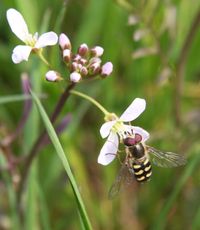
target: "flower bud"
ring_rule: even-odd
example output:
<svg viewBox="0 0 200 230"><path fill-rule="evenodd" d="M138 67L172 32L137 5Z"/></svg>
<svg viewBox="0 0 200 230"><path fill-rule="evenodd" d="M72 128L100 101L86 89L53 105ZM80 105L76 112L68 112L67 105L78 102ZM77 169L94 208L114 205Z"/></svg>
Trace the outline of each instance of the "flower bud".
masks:
<svg viewBox="0 0 200 230"><path fill-rule="evenodd" d="M104 51L104 49L103 48L99 46L95 46L95 47L91 49L91 54L96 57L98 57L102 56L102 55Z"/></svg>
<svg viewBox="0 0 200 230"><path fill-rule="evenodd" d="M89 70L90 74L94 75L92 74L98 74L101 68L100 67L100 63L96 62L97 63L92 63L94 64L90 65Z"/></svg>
<svg viewBox="0 0 200 230"><path fill-rule="evenodd" d="M78 49L78 54L81 56L85 56L88 52L89 49L88 48L87 44L84 43L80 45Z"/></svg>
<svg viewBox="0 0 200 230"><path fill-rule="evenodd" d="M72 62L71 66L71 70L72 72L77 71L78 71L78 63L76 62Z"/></svg>
<svg viewBox="0 0 200 230"><path fill-rule="evenodd" d="M61 33L59 37L59 44L62 50L66 49L70 49L71 51L71 43L68 37L63 33Z"/></svg>
<svg viewBox="0 0 200 230"><path fill-rule="evenodd" d="M87 60L83 58L82 58L79 60L80 64L85 65L87 64Z"/></svg>
<svg viewBox="0 0 200 230"><path fill-rule="evenodd" d="M77 72L72 72L70 75L70 80L71 82L75 82L75 83L80 81L81 77L81 75Z"/></svg>
<svg viewBox="0 0 200 230"><path fill-rule="evenodd" d="M64 61L68 63L69 61L70 63L71 57L71 50L69 49L64 49L63 52L63 57Z"/></svg>
<svg viewBox="0 0 200 230"><path fill-rule="evenodd" d="M45 76L46 80L51 82L55 82L63 80L62 79L59 73L53 70L51 70L47 72Z"/></svg>
<svg viewBox="0 0 200 230"><path fill-rule="evenodd" d="M97 63L101 64L101 59L97 57L94 57L89 60L89 64L91 65L95 63Z"/></svg>
<svg viewBox="0 0 200 230"><path fill-rule="evenodd" d="M77 55L74 55L73 60L75 62L79 62L81 60L81 56L79 54L75 54Z"/></svg>
<svg viewBox="0 0 200 230"><path fill-rule="evenodd" d="M83 66L80 70L80 74L84 76L86 76L88 73L88 69L87 68Z"/></svg>
<svg viewBox="0 0 200 230"><path fill-rule="evenodd" d="M104 64L101 68L101 75L105 77L110 75L112 73L113 69L113 64L110 62L108 62Z"/></svg>

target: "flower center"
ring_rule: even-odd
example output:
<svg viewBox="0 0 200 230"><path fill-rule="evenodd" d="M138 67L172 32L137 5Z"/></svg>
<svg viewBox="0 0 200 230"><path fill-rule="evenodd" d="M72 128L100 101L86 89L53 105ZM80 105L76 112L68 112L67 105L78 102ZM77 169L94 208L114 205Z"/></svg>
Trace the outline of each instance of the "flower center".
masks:
<svg viewBox="0 0 200 230"><path fill-rule="evenodd" d="M115 124L113 126L111 130L116 133L117 133L121 136L124 132L125 130L124 123L122 121L118 120L117 120Z"/></svg>
<svg viewBox="0 0 200 230"><path fill-rule="evenodd" d="M37 40L35 36L32 36L32 34L28 34L26 40L24 41L26 45L33 47L34 47Z"/></svg>

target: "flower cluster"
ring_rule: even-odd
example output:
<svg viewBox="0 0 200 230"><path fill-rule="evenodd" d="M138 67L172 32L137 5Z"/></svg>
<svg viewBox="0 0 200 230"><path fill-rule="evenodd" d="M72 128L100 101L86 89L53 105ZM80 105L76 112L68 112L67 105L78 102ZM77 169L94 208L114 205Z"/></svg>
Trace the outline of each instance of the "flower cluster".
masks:
<svg viewBox="0 0 200 230"><path fill-rule="evenodd" d="M106 122L101 126L100 133L102 137L103 138L104 138L108 137L100 152L98 159L98 163L102 164L103 165L107 165L113 161L117 154L119 143L119 141L125 139L127 134L129 135L131 132L131 135L138 134L142 137L141 142L145 142L149 137L149 133L140 127L136 126L129 125L125 124L128 122L128 123L134 120L145 110L146 104L145 100L140 98L136 98L119 118L114 114L110 114L105 118Z"/></svg>
<svg viewBox="0 0 200 230"><path fill-rule="evenodd" d="M14 48L12 56L12 59L15 64L17 64L23 61L28 61L31 52L37 53L42 60L49 66L49 64L43 56L42 53L42 48L47 46L51 46L56 45L59 39L59 43L62 53L62 57L67 66L70 73L70 82L78 82L84 78L93 77L99 75L103 77L109 76L113 70L113 66L111 62L108 62L102 65L101 55L102 57L104 50L101 46L95 46L94 48L90 48L85 44L80 45L76 54L72 52L72 46L70 41L68 37L63 33L58 36L55 32L50 31L39 36L37 32L33 35L29 33L28 27L22 15L16 10L11 8L7 12L7 19L11 29L14 34L21 40L26 44L24 45L19 45ZM53 82L62 80L60 73L54 70L51 70L46 73L46 80Z"/></svg>
<svg viewBox="0 0 200 230"><path fill-rule="evenodd" d="M97 75L100 75L101 77L105 77L111 74L113 69L113 66L111 62L108 62L103 65L102 64L101 56L103 55L104 50L103 48L99 46L95 46L94 48L89 48L87 44L81 44L78 49L77 53L72 53L72 48L71 43L68 37L63 33L59 36L59 44L61 49L64 62L66 63L69 69L70 73L70 80L73 82L77 82L81 80L82 78L87 77L93 77Z"/></svg>
<svg viewBox="0 0 200 230"><path fill-rule="evenodd" d="M73 53L70 39L62 32L58 37L57 34L51 31L38 36L37 31L34 35L30 34L26 23L22 15L14 9L9 9L7 12L7 19L13 33L26 44L24 45L19 45L14 48L12 56L13 63L19 63L24 60L27 61L31 52L38 54L41 59L49 66L49 64L43 56L42 51L44 47L55 45L58 41L62 54L62 58L66 65L70 73L70 81L75 83L82 80L95 77L99 75L104 78L110 75L113 70L113 66L111 62L102 63L101 57L105 51L101 46L96 46L90 49L87 44L81 44L78 49L77 52ZM139 134L141 137L141 141L144 142L149 138L149 133L139 127L130 125L130 122L137 118L145 109L146 103L144 99L136 98L119 118L114 113L109 113L103 109L103 112L106 114L105 119L106 122L101 126L100 133L103 139L104 138L108 137L100 152L98 159L99 164L106 165L113 161L117 154L119 143L126 138L127 134L132 135ZM46 74L46 80L53 82L63 80L59 72L50 69ZM76 95L84 95L80 93ZM95 102L91 98L90 101ZM84 96L88 99L89 97Z"/></svg>

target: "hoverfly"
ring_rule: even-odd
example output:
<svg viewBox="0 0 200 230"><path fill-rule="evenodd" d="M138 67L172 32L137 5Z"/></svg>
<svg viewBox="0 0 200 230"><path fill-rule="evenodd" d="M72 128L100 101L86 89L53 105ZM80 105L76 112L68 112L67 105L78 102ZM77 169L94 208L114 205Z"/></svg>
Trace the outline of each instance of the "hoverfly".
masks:
<svg viewBox="0 0 200 230"><path fill-rule="evenodd" d="M147 145L141 142L142 138L140 134L135 134L134 137L130 135L123 139L123 142L125 146L126 157L124 162L113 184L110 189L109 194L109 198L113 199L112 198L117 195L120 190L122 184L128 185L132 183L135 178L137 182L141 183L145 182L149 180L152 174L152 169L150 159L156 165L160 167L177 167L186 164L186 160L184 156L171 152L164 152Z"/></svg>

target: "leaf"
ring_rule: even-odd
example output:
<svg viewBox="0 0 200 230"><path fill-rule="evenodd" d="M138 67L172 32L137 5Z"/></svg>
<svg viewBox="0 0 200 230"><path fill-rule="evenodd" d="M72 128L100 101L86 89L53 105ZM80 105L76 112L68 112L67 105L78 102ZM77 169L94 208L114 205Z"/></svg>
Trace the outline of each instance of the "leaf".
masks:
<svg viewBox="0 0 200 230"><path fill-rule="evenodd" d="M78 208L82 222L86 230L91 229L92 229L85 207L76 183L75 179L73 175L67 158L61 145L57 135L41 103L36 95L33 91L30 91L33 99L36 104L36 105L41 116L45 126L48 134L59 158L60 159L67 174L69 178L70 183L78 206Z"/></svg>

